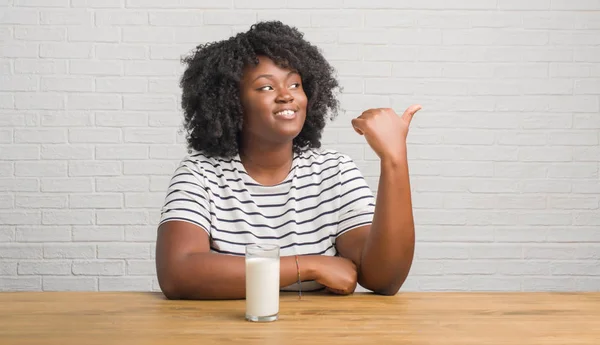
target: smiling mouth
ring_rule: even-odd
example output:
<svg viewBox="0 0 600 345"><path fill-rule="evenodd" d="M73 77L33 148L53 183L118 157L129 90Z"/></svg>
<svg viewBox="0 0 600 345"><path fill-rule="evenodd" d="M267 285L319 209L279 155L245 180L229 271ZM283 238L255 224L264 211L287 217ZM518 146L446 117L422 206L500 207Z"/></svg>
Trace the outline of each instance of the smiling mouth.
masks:
<svg viewBox="0 0 600 345"><path fill-rule="evenodd" d="M276 117L284 119L293 119L296 115L296 111L292 110L284 110L274 114Z"/></svg>

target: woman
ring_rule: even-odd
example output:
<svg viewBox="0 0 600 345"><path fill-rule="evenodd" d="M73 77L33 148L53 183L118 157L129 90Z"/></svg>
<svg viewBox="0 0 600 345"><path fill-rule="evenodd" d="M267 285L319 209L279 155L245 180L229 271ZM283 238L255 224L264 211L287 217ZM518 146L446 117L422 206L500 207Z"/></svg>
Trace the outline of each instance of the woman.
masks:
<svg viewBox="0 0 600 345"><path fill-rule="evenodd" d="M355 131L364 137L380 158L381 173L376 203L363 177L349 156L330 150L320 150L320 138L329 112L336 114L338 103L333 93L338 86L331 67L316 47L304 40L300 32L279 22L263 22L227 40L200 46L183 61L188 65L181 79L183 110L190 154L182 160L169 186L159 225L156 252L157 275L163 293L170 299L236 299L245 297L245 245L251 243L275 243L281 246L280 285L282 289L316 289L324 287L336 294L352 294L358 284L379 294L390 295L396 294L409 273L414 251L414 230L406 150L406 138L410 121L420 106L412 106L400 117L390 109L370 109L351 122Z"/></svg>

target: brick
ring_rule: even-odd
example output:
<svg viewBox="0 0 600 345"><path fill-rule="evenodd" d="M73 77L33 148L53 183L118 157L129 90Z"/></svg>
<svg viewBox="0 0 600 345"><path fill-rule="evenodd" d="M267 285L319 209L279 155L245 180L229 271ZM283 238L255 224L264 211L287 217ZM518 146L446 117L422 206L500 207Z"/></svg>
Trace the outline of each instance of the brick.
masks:
<svg viewBox="0 0 600 345"><path fill-rule="evenodd" d="M489 28L476 28L474 29L445 31L443 37L443 43L450 45L500 45L534 46L538 45L540 46L547 45L549 41L548 32L543 32L512 30L497 30Z"/></svg>
<svg viewBox="0 0 600 345"><path fill-rule="evenodd" d="M41 111L41 123L43 127L81 127L90 126L92 123L92 118L93 116L91 112L73 111L74 112L66 111Z"/></svg>
<svg viewBox="0 0 600 345"><path fill-rule="evenodd" d="M469 286L471 291L496 291L500 292L513 291L521 291L521 279L516 277L503 277L477 276L473 275L469 277Z"/></svg>
<svg viewBox="0 0 600 345"><path fill-rule="evenodd" d="M95 22L97 26L117 26L140 25L148 25L148 13L145 11L140 11L132 10L128 9L127 11L117 10L99 10L95 11Z"/></svg>
<svg viewBox="0 0 600 345"><path fill-rule="evenodd" d="M153 282L151 277L100 277L99 280L99 291L150 291L152 288L152 284Z"/></svg>
<svg viewBox="0 0 600 345"><path fill-rule="evenodd" d="M148 88L148 81L144 79L113 78L104 78L100 79L96 79L96 92L119 93L143 93L147 92ZM127 98L124 103L127 104Z"/></svg>
<svg viewBox="0 0 600 345"><path fill-rule="evenodd" d="M554 243L565 243L596 242L600 242L600 234L595 226L585 227L578 226L576 227L561 227L551 228L548 232L547 241Z"/></svg>
<svg viewBox="0 0 600 345"><path fill-rule="evenodd" d="M38 78L31 76L7 75L0 75L0 91L36 91L38 88Z"/></svg>
<svg viewBox="0 0 600 345"><path fill-rule="evenodd" d="M71 274L71 261L21 261L18 265L18 275L69 275Z"/></svg>
<svg viewBox="0 0 600 345"><path fill-rule="evenodd" d="M92 146L72 144L50 144L46 145L41 145L41 158L50 160L54 159L67 160L79 160L92 159L94 154L93 148Z"/></svg>
<svg viewBox="0 0 600 345"><path fill-rule="evenodd" d="M14 199L16 198L12 195L8 195L4 194L6 195L0 195L0 209L10 209L14 208L15 203Z"/></svg>
<svg viewBox="0 0 600 345"><path fill-rule="evenodd" d="M519 259L523 257L523 246L516 244L499 244L495 243L491 244L478 243L474 244L470 244L468 248L468 256L472 259Z"/></svg>
<svg viewBox="0 0 600 345"><path fill-rule="evenodd" d="M184 26L188 27L192 26L201 26L203 23L203 12L185 11L173 11L165 12L157 11L153 11L149 13L149 21L150 25L155 26Z"/></svg>
<svg viewBox="0 0 600 345"><path fill-rule="evenodd" d="M108 43L120 41L120 28L110 28L106 27L92 28L72 27L68 29L68 41L77 42L97 42L101 43L108 42Z"/></svg>
<svg viewBox="0 0 600 345"><path fill-rule="evenodd" d="M493 176L497 177L506 178L525 178L529 179L534 178L546 178L549 167L549 164L540 163L520 162L516 163L508 162L494 162L493 172Z"/></svg>
<svg viewBox="0 0 600 345"><path fill-rule="evenodd" d="M166 44L171 43L175 40L175 36L173 28L157 27L146 27L126 26L122 28L122 38L123 42L128 43L164 43Z"/></svg>
<svg viewBox="0 0 600 345"><path fill-rule="evenodd" d="M122 108L122 100L120 95L114 94L101 94L96 93L92 94L85 94L67 95L67 102L69 109L100 110L116 110Z"/></svg>
<svg viewBox="0 0 600 345"><path fill-rule="evenodd" d="M0 145L0 156L4 160L29 160L38 159L40 155L39 148L36 146L30 145L11 144L7 145Z"/></svg>
<svg viewBox="0 0 600 345"><path fill-rule="evenodd" d="M578 0L574 1L562 0L553 0L552 2L551 9L556 10L586 10L584 11L600 10L600 3L596 0Z"/></svg>
<svg viewBox="0 0 600 345"><path fill-rule="evenodd" d="M16 109L28 109L43 110L48 109L52 110L59 109L64 109L65 107L64 97L61 94L49 92L32 92L30 93L19 93L15 94L15 105Z"/></svg>
<svg viewBox="0 0 600 345"><path fill-rule="evenodd" d="M531 162L564 162L571 161L573 156L573 150L570 148L535 148L521 147L519 151L518 157L520 161Z"/></svg>
<svg viewBox="0 0 600 345"><path fill-rule="evenodd" d="M567 193L571 191L571 183L563 180L549 179L542 180L530 180L521 182L520 190L525 193Z"/></svg>
<svg viewBox="0 0 600 345"><path fill-rule="evenodd" d="M0 129L0 143L4 144L8 144L12 143L13 139L13 131L9 129Z"/></svg>
<svg viewBox="0 0 600 345"><path fill-rule="evenodd" d="M24 7L69 7L69 0L14 0L14 4L15 6Z"/></svg>
<svg viewBox="0 0 600 345"><path fill-rule="evenodd" d="M575 275L596 275L600 274L600 264L596 261L555 261L550 263L550 273L553 275L563 276L568 275L568 276Z"/></svg>
<svg viewBox="0 0 600 345"><path fill-rule="evenodd" d="M180 74L182 68L179 63L172 61L159 61L155 60L153 61L142 61L144 62L136 61L134 62L130 61L125 61L125 76L175 76ZM170 39L169 43L173 42Z"/></svg>
<svg viewBox="0 0 600 345"><path fill-rule="evenodd" d="M125 206L127 209L138 208L144 208L157 209L163 206L165 197L165 193L125 193Z"/></svg>
<svg viewBox="0 0 600 345"><path fill-rule="evenodd" d="M81 225L92 224L93 220L93 211L89 210L50 210L42 212L42 223L45 225Z"/></svg>
<svg viewBox="0 0 600 345"><path fill-rule="evenodd" d="M187 150L185 146L181 145L151 145L149 152L149 159L175 159L179 157L182 157L187 154Z"/></svg>
<svg viewBox="0 0 600 345"><path fill-rule="evenodd" d="M310 11L294 10L287 10L283 9L275 10L266 9L262 9L257 12L257 20L260 21L275 20L279 20L292 26L299 27L309 27L311 18L310 17ZM206 24L208 22L206 16L205 17Z"/></svg>
<svg viewBox="0 0 600 345"><path fill-rule="evenodd" d="M36 75L57 74L66 74L67 68L67 61L61 60L53 60L27 59L19 59L14 62L14 68L15 74L32 74Z"/></svg>
<svg viewBox="0 0 600 345"><path fill-rule="evenodd" d="M90 259L96 257L96 245L78 244L44 244L43 253L43 257L46 259Z"/></svg>
<svg viewBox="0 0 600 345"><path fill-rule="evenodd" d="M98 258L103 259L146 259L150 258L149 248L149 244L131 243L115 243L111 244L98 244Z"/></svg>
<svg viewBox="0 0 600 345"><path fill-rule="evenodd" d="M502 145L529 146L544 146L548 144L548 137L546 133L540 133L518 132L505 132L507 133L498 134L497 139L498 144Z"/></svg>
<svg viewBox="0 0 600 345"><path fill-rule="evenodd" d="M34 291L41 291L41 279L43 278L37 277L0 277L0 291L9 292L23 291L27 292Z"/></svg>
<svg viewBox="0 0 600 345"><path fill-rule="evenodd" d="M69 68L70 74L75 75L87 75L110 76L118 76L122 74L124 69L122 61L118 61L104 60L100 61L76 60L70 60L69 63Z"/></svg>
<svg viewBox="0 0 600 345"><path fill-rule="evenodd" d="M0 264L0 276L16 276L17 274L17 262L12 262L3 260Z"/></svg>
<svg viewBox="0 0 600 345"><path fill-rule="evenodd" d="M563 292L574 291L576 288L576 281L572 278L562 277L558 278L546 277L539 277L531 278L525 277L522 281L521 286L523 291L527 292L531 291L540 292Z"/></svg>
<svg viewBox="0 0 600 345"><path fill-rule="evenodd" d="M521 227L499 227L494 230L494 237L496 242L514 242L518 243L537 242L545 242L547 239L547 231L545 228L529 227L525 228Z"/></svg>
<svg viewBox="0 0 600 345"><path fill-rule="evenodd" d="M94 82L92 78L72 77L42 77L41 82L41 91L76 91L89 92L93 91L94 86Z"/></svg>
<svg viewBox="0 0 600 345"><path fill-rule="evenodd" d="M150 96L128 95L123 96L124 100L124 109L129 110L145 110L149 111L156 110L170 110L176 108L176 102L174 97L170 96Z"/></svg>
<svg viewBox="0 0 600 345"><path fill-rule="evenodd" d="M39 211L23 210L12 210L8 211L0 210L0 225L36 225L41 223L41 215Z"/></svg>
<svg viewBox="0 0 600 345"><path fill-rule="evenodd" d="M157 226L126 226L125 231L125 240L129 242L155 242L157 237Z"/></svg>
<svg viewBox="0 0 600 345"><path fill-rule="evenodd" d="M548 177L553 178L576 178L580 179L585 178L599 178L599 168L597 163L556 163L549 167L548 173Z"/></svg>
<svg viewBox="0 0 600 345"><path fill-rule="evenodd" d="M120 8L124 7L125 0L71 0L71 7L97 8Z"/></svg>
<svg viewBox="0 0 600 345"><path fill-rule="evenodd" d="M5 242L14 242L15 240L15 231L14 227L0 226L0 243Z"/></svg>
<svg viewBox="0 0 600 345"><path fill-rule="evenodd" d="M43 287L42 287L44 291L59 291L63 292L70 291L98 291L98 283L97 278L93 277L52 277L48 276L43 278Z"/></svg>
<svg viewBox="0 0 600 345"><path fill-rule="evenodd" d="M420 246L419 254L416 256L420 259L434 260L445 259L467 259L469 256L467 248L463 245L459 244L437 244L425 243Z"/></svg>
<svg viewBox="0 0 600 345"><path fill-rule="evenodd" d="M592 225L596 225L596 226L600 225L600 213L596 210L592 211L585 211L575 212L573 215L573 221L575 225L584 225L588 226Z"/></svg>
<svg viewBox="0 0 600 345"><path fill-rule="evenodd" d="M93 20L92 12L86 10L72 9L67 10L46 10L40 11L40 23L44 25L60 25L87 26L92 26Z"/></svg>
<svg viewBox="0 0 600 345"><path fill-rule="evenodd" d="M105 127L143 127L147 126L148 122L148 115L144 113L132 112L120 111L115 112L96 112L96 126ZM116 130L108 130L117 133L119 132Z"/></svg>
<svg viewBox="0 0 600 345"><path fill-rule="evenodd" d="M550 10L550 0L531 0L526 2L522 2L517 0L499 0L498 8L502 10Z"/></svg>
<svg viewBox="0 0 600 345"><path fill-rule="evenodd" d="M140 177L116 177L106 178L100 177L96 178L96 191L101 192L141 192L149 190L149 182L148 177L142 176Z"/></svg>
<svg viewBox="0 0 600 345"><path fill-rule="evenodd" d="M16 196L15 202L16 208L29 208L33 209L38 208L52 209L53 208L67 208L67 203L68 197L65 195L43 195L45 194L25 195L21 194Z"/></svg>
<svg viewBox="0 0 600 345"><path fill-rule="evenodd" d="M37 162L15 162L15 176L21 177L33 177L37 176L44 177L67 177L67 167L66 162L53 161L39 161Z"/></svg>
<svg viewBox="0 0 600 345"><path fill-rule="evenodd" d="M120 276L125 274L125 264L123 261L101 260L95 260L93 261L74 261L72 265L72 271L74 275L79 276Z"/></svg>
<svg viewBox="0 0 600 345"><path fill-rule="evenodd" d="M121 163L114 161L73 161L69 163L69 176L117 176L121 174Z"/></svg>
<svg viewBox="0 0 600 345"><path fill-rule="evenodd" d="M5 259L42 259L42 245L34 244L29 244L11 243L9 244L0 244L0 258Z"/></svg>
<svg viewBox="0 0 600 345"><path fill-rule="evenodd" d="M96 213L96 224L101 225L129 225L148 224L148 216L147 212L143 211L125 210L98 210Z"/></svg>
<svg viewBox="0 0 600 345"><path fill-rule="evenodd" d="M80 242L100 242L123 241L124 237L124 229L119 226L74 226L72 231L73 233L73 241Z"/></svg>
<svg viewBox="0 0 600 345"><path fill-rule="evenodd" d="M26 9L22 9L11 7L6 7L0 14L0 24L4 25L8 24L17 25L34 25L38 24L38 13L36 10Z"/></svg>
<svg viewBox="0 0 600 345"><path fill-rule="evenodd" d="M121 139L121 133L120 129L96 128L91 129L69 129L69 143L119 143Z"/></svg>
<svg viewBox="0 0 600 345"><path fill-rule="evenodd" d="M130 129L124 129L124 141L128 143L138 143L157 144L161 143L170 144L174 143L174 139L175 131L169 128L164 129L152 128L145 128L141 129L134 128Z"/></svg>
<svg viewBox="0 0 600 345"><path fill-rule="evenodd" d="M96 159L100 160L121 159L148 159L148 146L128 145L127 146L121 145L116 145L114 146L110 145L106 146L96 146Z"/></svg>
<svg viewBox="0 0 600 345"><path fill-rule="evenodd" d="M582 161L593 162L598 161L598 157L600 157L600 146L595 146L597 147L578 147L574 148L573 155L575 161Z"/></svg>
<svg viewBox="0 0 600 345"><path fill-rule="evenodd" d="M580 49L576 49L574 55L574 61L577 62L600 62L600 50L599 48L591 47L585 47Z"/></svg>
<svg viewBox="0 0 600 345"><path fill-rule="evenodd" d="M122 200L122 195L118 194L87 194L83 195L79 194L74 194L69 197L69 207L74 209L81 208L95 209L114 208L121 208L123 203Z"/></svg>
<svg viewBox="0 0 600 345"><path fill-rule="evenodd" d="M92 56L93 46L88 43L41 43L40 46L40 57L45 58L58 58L81 59L91 58Z"/></svg>
<svg viewBox="0 0 600 345"><path fill-rule="evenodd" d="M420 277L418 280L418 287L419 291L462 291L469 290L469 285L468 276L449 276L437 277L431 276L433 277Z"/></svg>
<svg viewBox="0 0 600 345"><path fill-rule="evenodd" d="M13 177L14 175L14 167L12 162L8 162L7 161L3 162L0 162L0 177Z"/></svg>
<svg viewBox="0 0 600 345"><path fill-rule="evenodd" d="M154 260L127 260L127 274L134 276L138 275L147 276L156 276L156 265Z"/></svg>
<svg viewBox="0 0 600 345"><path fill-rule="evenodd" d="M93 180L90 178L70 178L64 178L42 179L41 182L41 192L93 192Z"/></svg>
<svg viewBox="0 0 600 345"><path fill-rule="evenodd" d="M257 18L257 13L253 11L249 11L243 10L240 11L236 10L228 10L224 11L218 10L210 10L203 12L204 24L209 25L250 25L255 23ZM308 13L299 13L299 15L308 16Z"/></svg>
<svg viewBox="0 0 600 345"><path fill-rule="evenodd" d="M4 58L38 58L38 44L33 42L22 43L20 42L16 42L14 43L4 43L0 48L0 55Z"/></svg>
<svg viewBox="0 0 600 345"><path fill-rule="evenodd" d="M162 45L150 46L150 58L153 60L175 60L180 61L182 57L187 56L192 50L189 44L160 44ZM160 91L162 85L154 85L154 88L150 83L150 92L164 93L167 91ZM174 87L169 90L174 91L179 87L175 83Z"/></svg>
<svg viewBox="0 0 600 345"><path fill-rule="evenodd" d="M349 76L374 77L382 76L383 77L389 77L391 74L392 66L390 63L380 62L343 62L337 61L334 66L340 75L348 77Z"/></svg>
<svg viewBox="0 0 600 345"><path fill-rule="evenodd" d="M538 276L549 275L549 262L545 261L519 260L501 260L503 261L494 262L497 274L509 276Z"/></svg>
<svg viewBox="0 0 600 345"><path fill-rule="evenodd" d="M176 162L172 161L161 161L150 160L146 161L124 161L124 175L159 175L172 174L176 167Z"/></svg>
<svg viewBox="0 0 600 345"><path fill-rule="evenodd" d="M62 28L35 27L17 27L14 31L14 37L19 40L30 41L65 41L67 36L66 29Z"/></svg>
<svg viewBox="0 0 600 345"><path fill-rule="evenodd" d="M36 179L28 178L21 178L17 179L13 178L2 178L0 181L0 191L9 192L35 192L39 191L39 184Z"/></svg>

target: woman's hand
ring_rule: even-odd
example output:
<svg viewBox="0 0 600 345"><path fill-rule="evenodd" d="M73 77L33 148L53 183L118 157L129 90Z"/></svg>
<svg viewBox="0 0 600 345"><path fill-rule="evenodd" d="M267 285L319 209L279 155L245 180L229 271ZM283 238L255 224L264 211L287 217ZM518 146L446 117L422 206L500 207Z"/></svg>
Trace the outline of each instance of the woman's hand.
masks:
<svg viewBox="0 0 600 345"><path fill-rule="evenodd" d="M315 256L310 259L314 259L314 280L327 288L328 291L337 294L346 295L351 294L355 291L357 284L357 269L355 264L350 260L342 257L326 256Z"/></svg>
<svg viewBox="0 0 600 345"><path fill-rule="evenodd" d="M395 160L400 159L406 155L406 140L411 121L415 113L421 109L421 105L412 105L404 112L402 116L398 116L393 109L385 108L370 109L362 113L359 117L352 120L352 124L355 131L359 134L364 136L370 146L375 152L381 160Z"/></svg>

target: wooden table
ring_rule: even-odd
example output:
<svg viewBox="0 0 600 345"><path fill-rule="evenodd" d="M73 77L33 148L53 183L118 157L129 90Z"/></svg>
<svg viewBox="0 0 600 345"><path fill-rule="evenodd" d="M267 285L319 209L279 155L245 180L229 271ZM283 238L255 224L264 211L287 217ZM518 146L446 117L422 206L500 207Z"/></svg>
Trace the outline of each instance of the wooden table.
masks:
<svg viewBox="0 0 600 345"><path fill-rule="evenodd" d="M159 293L132 293L17 292L13 293L0 293L0 345L45 344L90 344L199 345L232 343L239 344L458 344L531 344L550 345L583 344L600 345L600 293L401 293L392 298L358 293L351 296L335 296L324 294L304 295L301 301L293 294L281 295L280 319L272 323L252 323L244 320L245 301L168 301Z"/></svg>

